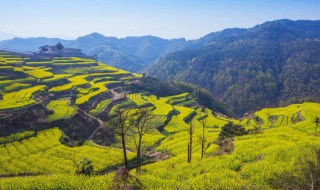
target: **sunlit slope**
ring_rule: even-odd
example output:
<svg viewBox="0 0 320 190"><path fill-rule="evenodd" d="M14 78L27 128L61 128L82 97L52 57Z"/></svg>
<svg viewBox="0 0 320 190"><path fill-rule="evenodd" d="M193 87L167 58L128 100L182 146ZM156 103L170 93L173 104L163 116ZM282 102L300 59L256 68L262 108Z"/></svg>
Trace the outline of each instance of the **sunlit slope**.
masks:
<svg viewBox="0 0 320 190"><path fill-rule="evenodd" d="M108 87L107 86L111 84L122 83L141 77L140 75L134 74L108 66L94 60L82 58L45 58L33 60L29 58L25 58L5 52L0 52L0 90L2 97L0 100L0 110L9 110L22 108L38 103L33 97L38 94L46 92L58 95L72 91L76 97L75 104L82 105L99 96L108 91Z"/></svg>
<svg viewBox="0 0 320 190"><path fill-rule="evenodd" d="M109 184L112 178L109 175L105 177L91 177L90 180L82 177L74 176L71 172L75 170L72 161L74 155L78 160L82 157L87 157L92 160L97 171L114 166L122 162L121 155L117 155L119 151L120 144L116 143L110 146L114 148L101 148L91 144L75 148L70 148L63 145L58 141L61 136L61 132L57 128L39 132L36 136L28 138L18 142L14 142L6 145L7 148L2 149L3 153L13 152L16 156L7 154L0 167L5 168L3 175L14 175L23 173L50 174L55 174L47 177L47 181L45 184L40 176L25 177L21 179L17 178L0 180L0 186L11 189L20 188L35 188L39 186L43 187L62 188L75 188L80 189L92 185L99 187ZM185 107L180 104L177 107L171 99L181 99L183 95L179 95L167 97L155 97L142 94L138 95L127 95L132 98L137 96L137 107L141 101L156 118L155 123L161 127L162 126L163 130L153 130L145 136L144 147L149 147L154 146L158 141L159 145L155 151L163 152L172 156L167 160L162 161L162 163L177 161L184 162L185 146L187 142L187 138L188 124L186 120L191 114L195 114L191 119L195 126L195 139L201 132L201 123L198 121L207 113L206 132L208 139L214 139L218 136L219 128L229 119L219 116L225 120L217 119L207 108L203 113L197 108L189 107ZM67 105L69 103L64 99L52 102L48 106L52 109L58 109L63 104ZM131 151L134 151L134 143L132 139L128 139L127 142L130 158L132 158ZM212 153L217 146L211 142L207 142L209 146L206 151ZM32 165L32 167L27 165L40 156L43 161ZM198 154L200 146L195 141L194 150L194 155ZM31 150L36 149L36 147L41 147L41 150L23 153L22 149ZM42 171L41 169L45 163L53 165ZM11 169L9 163L17 163L17 167ZM170 110L161 109L161 106L170 107ZM34 141L43 142L37 145ZM59 117L61 111L55 115ZM82 180L89 180L86 182L79 182ZM60 167L55 167L58 162ZM78 183L84 186L75 185ZM167 116L172 113L172 117ZM69 110L67 113L73 112ZM165 130L170 128L173 130Z"/></svg>
<svg viewBox="0 0 320 190"><path fill-rule="evenodd" d="M192 163L187 163L187 147L188 139L185 134L176 134L174 139L164 141L162 147L173 152L174 157L164 161L156 163L143 167L144 172L141 178L146 185L151 189L172 189L176 188L183 189L188 189L192 187L195 189L242 189L276 189L283 183L290 183L290 180L286 181L281 181L281 176L285 176L289 179L298 181L309 173L304 168L308 166L307 162L317 165L317 154L320 144L318 137L310 136L306 134L288 127L266 129L262 134L239 137L235 138L235 150L229 155L219 155L213 156L211 155L201 160L199 146L196 142L195 144ZM209 139L217 137L217 133L207 131ZM212 149L217 149L219 145L215 145Z"/></svg>
<svg viewBox="0 0 320 190"><path fill-rule="evenodd" d="M45 130L38 133L34 136L0 146L0 151L1 155L0 160L0 175L23 175L56 174L63 173L74 174L75 170L74 160L78 162L84 157L89 158L94 163L94 167L96 171L102 170L108 167L116 166L122 163L122 160L118 159L122 155L120 150L106 147L99 147L87 145L72 148L61 144L60 140L62 135L61 131L55 127L51 129ZM129 153L131 159L133 155Z"/></svg>
<svg viewBox="0 0 320 190"><path fill-rule="evenodd" d="M143 184L150 189L187 189L191 188L198 189L202 189L206 188L211 189L276 189L280 187L290 187L290 181L293 180L300 182L305 179L306 172L310 172L306 169L311 164L317 165L317 152L320 151L320 143L317 137L313 134L311 129L314 129L315 125L312 121L314 115L319 113L319 104L311 103L306 103L302 104L297 104L282 108L264 109L254 114L264 119L263 114L285 115L290 116L302 110L310 115L303 116L304 120L297 122L293 125L290 123L286 125L280 123L276 124L272 127L264 127L261 134L249 135L242 136L234 138L234 151L229 154L216 154L219 147L216 140L222 127L228 119L221 116L215 117L210 113L206 119L206 124L205 133L207 138L206 145L206 156L201 160L201 150L197 138L202 132L201 123L202 119L197 120L207 112L200 112L196 109L179 107L169 104L166 106L172 106L180 112L175 116L176 120L172 118L166 127L170 126L175 129L172 133L166 132L162 137L161 141L156 149L160 151L171 155L169 158L155 163L146 165L142 167L142 173L139 177ZM48 182L43 184L41 176L33 177L0 180L0 184L4 187L8 187L14 182L13 187L20 187L33 188L39 185L46 187L50 186L56 188L66 187L79 189L89 187L93 185L97 187L105 186L111 182L112 176L84 178L68 175L55 175L47 178ZM196 113L192 120L194 124L194 133L193 158L191 163L187 163L188 125L184 119L189 116L193 109ZM143 95L140 98L144 99L143 103L145 104L148 98ZM306 127L299 128L304 121ZM147 139L152 141L152 135ZM84 179L86 182L79 182ZM75 185L78 183L84 186Z"/></svg>
<svg viewBox="0 0 320 190"><path fill-rule="evenodd" d="M244 126L248 128L252 128L256 126L264 128L270 128L275 127L286 126L306 132L309 134L314 134L315 128L315 123L314 125L315 118L320 116L320 104L316 103L307 102L302 104L293 104L287 107L277 108L266 108L259 111L254 114L250 119L246 118L241 122Z"/></svg>
<svg viewBox="0 0 320 190"><path fill-rule="evenodd" d="M193 160L191 164L187 162L187 147L189 140L189 132L187 128L164 139L157 149L170 152L173 156L167 160L159 162L143 167L145 173L140 177L148 187L152 189L191 189L189 188L200 189L272 189L294 187L290 181L293 180L303 184L310 176L310 172L307 168L318 167L319 162L318 159L320 148L320 142L318 138L314 133L316 127L314 120L317 114L320 114L320 104L314 103L306 103L302 104L296 104L281 108L267 108L255 113L263 122L255 122L255 125L263 127L261 134L251 134L235 138L234 143L235 150L230 154L224 155L218 155L219 146L216 140L220 131L220 127L224 124L217 120L214 127L207 126L205 132L207 138L206 149L206 158L201 159L201 154L200 145L197 138L202 131L199 123L194 128L193 134L195 138L193 148ZM270 127L270 118L279 117L288 117L290 122L286 123L276 122ZM301 115L299 120L295 120L297 114ZM207 118L207 122L213 119Z"/></svg>

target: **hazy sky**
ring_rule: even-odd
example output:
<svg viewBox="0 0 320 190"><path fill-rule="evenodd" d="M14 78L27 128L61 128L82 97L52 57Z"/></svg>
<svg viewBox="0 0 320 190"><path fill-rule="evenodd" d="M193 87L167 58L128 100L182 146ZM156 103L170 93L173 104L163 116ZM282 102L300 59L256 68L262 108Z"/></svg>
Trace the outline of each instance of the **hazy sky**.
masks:
<svg viewBox="0 0 320 190"><path fill-rule="evenodd" d="M15 34L19 36L74 37L88 34L94 32L98 32L108 36L112 36L121 37L130 36L153 35L165 38L173 38L184 37L188 39L195 39L212 32L232 27L242 27L247 28L267 21L286 18L295 20L300 19L305 19L316 20L320 19L320 0L0 0L0 32Z"/></svg>

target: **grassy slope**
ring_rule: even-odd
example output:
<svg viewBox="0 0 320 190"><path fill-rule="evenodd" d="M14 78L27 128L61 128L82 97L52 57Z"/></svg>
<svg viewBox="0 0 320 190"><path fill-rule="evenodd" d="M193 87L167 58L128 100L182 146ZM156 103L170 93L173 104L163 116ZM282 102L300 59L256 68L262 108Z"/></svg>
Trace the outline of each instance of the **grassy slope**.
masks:
<svg viewBox="0 0 320 190"><path fill-rule="evenodd" d="M244 188L273 189L272 183L277 184L277 177L290 173L295 173L300 176L304 165L299 165L299 160L306 158L312 162L316 160L315 150L319 150L320 143L314 135L305 131L300 131L299 122L291 126L276 126L264 129L262 134L241 136L235 139L235 151L229 155L211 156L208 154L204 159L200 160L200 145L195 141L193 149L193 161L190 165L186 161L186 149L188 141L187 131L183 131L167 135L158 148L159 151L169 151L174 156L166 160L151 164L142 167L143 174L139 177L145 185L151 189L173 189L177 187L181 189L187 189L191 187L198 189L203 189L205 184L210 189L226 188L224 189ZM10 178L0 180L0 185L4 187L25 187L30 188L39 186L56 188L61 187L75 188L78 189L89 187L93 184L96 187L106 186L112 179L110 175L93 177L92 178L78 177L71 175L63 175L57 174L46 178L48 182L44 183L41 176L37 177ZM294 107L298 106L311 115L301 122L310 122L310 126L306 125L306 129L312 126L312 115L318 113L319 104L309 103L294 105L284 108L273 108L274 113L290 112ZM220 128L207 128L206 131L209 145L218 136ZM194 135L195 137L201 132L201 128L196 126ZM212 152L219 146L212 144L215 146L208 146ZM263 109L256 114L270 111L270 109ZM85 182L79 182L85 178Z"/></svg>

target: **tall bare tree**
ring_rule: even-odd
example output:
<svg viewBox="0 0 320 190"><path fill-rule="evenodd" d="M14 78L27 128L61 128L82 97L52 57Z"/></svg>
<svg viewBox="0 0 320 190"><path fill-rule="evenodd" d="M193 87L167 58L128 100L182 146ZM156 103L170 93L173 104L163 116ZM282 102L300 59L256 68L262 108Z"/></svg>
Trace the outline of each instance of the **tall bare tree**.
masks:
<svg viewBox="0 0 320 190"><path fill-rule="evenodd" d="M147 133L148 133L154 128L155 124L155 119L154 115L150 114L147 109L140 109L136 111L135 114L132 114L131 121L132 124L134 128L133 129L133 134L135 134L133 138L134 140L137 152L136 159L137 159L136 166L136 172L138 175L141 171L141 151L143 139L143 136Z"/></svg>
<svg viewBox="0 0 320 190"><path fill-rule="evenodd" d="M204 156L204 151L206 140L207 142L205 135L206 119L207 116L201 120L200 121L202 125L202 135L199 136L199 142L201 146L201 160Z"/></svg>
<svg viewBox="0 0 320 190"><path fill-rule="evenodd" d="M190 163L192 160L192 149L193 133L193 126L192 119L189 123L189 135L188 150L188 160L186 160Z"/></svg>
<svg viewBox="0 0 320 190"><path fill-rule="evenodd" d="M117 110L116 112L115 110L115 115L112 119L111 117L110 123L113 127L114 131L116 135L120 136L122 145L124 161L125 165L125 169L129 169L128 161L127 157L126 146L126 138L130 128L130 111L128 110Z"/></svg>

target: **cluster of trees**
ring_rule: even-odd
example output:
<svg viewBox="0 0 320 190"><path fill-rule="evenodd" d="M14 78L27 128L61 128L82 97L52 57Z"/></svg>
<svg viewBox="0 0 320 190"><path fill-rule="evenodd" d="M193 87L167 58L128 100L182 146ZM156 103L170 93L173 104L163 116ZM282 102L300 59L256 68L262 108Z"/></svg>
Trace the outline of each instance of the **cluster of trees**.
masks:
<svg viewBox="0 0 320 190"><path fill-rule="evenodd" d="M137 175L141 172L142 153L142 149L143 139L144 135L148 133L155 127L157 123L155 121L155 116L149 113L149 110L143 108L139 109L126 109L122 110L120 109L115 111L115 115L108 121L113 130L116 135L120 137L123 152L124 164L124 170L129 172L129 163L127 155L127 148L126 143L128 137L132 138L135 144L136 152L136 164L135 166ZM94 172L93 167L92 161L87 158L83 158L79 163L74 157L72 160L76 168L76 175L85 175L90 176ZM119 182L119 179L115 180Z"/></svg>
<svg viewBox="0 0 320 190"><path fill-rule="evenodd" d="M219 135L219 140L222 140L235 137L236 136L240 136L248 134L248 132L244 127L240 125L234 124L231 122L228 123L222 127L221 131Z"/></svg>
<svg viewBox="0 0 320 190"><path fill-rule="evenodd" d="M135 166L137 175L141 172L142 152L142 148L143 140L144 135L150 132L158 124L154 122L156 119L154 115L150 114L148 109L143 108L131 110L130 109L124 110L116 110L115 112L116 114L110 119L109 123L113 128L116 135L120 137L123 153L124 163L124 167L127 171L130 168L127 155L127 147L126 143L128 138L133 138L135 144L136 152L136 164ZM207 141L205 136L206 120L206 116L200 120L202 130L202 134L198 136L198 141L201 146L201 158L203 158L205 153L205 145ZM193 133L194 127L192 119L188 122L190 127L189 130L189 136L187 158L187 162L192 162L192 153Z"/></svg>
<svg viewBox="0 0 320 190"><path fill-rule="evenodd" d="M129 170L129 164L127 156L127 152L126 141L129 136L133 138L135 144L136 152L136 173L139 174L141 170L141 163L142 149L143 139L144 135L150 132L156 125L155 120L155 116L149 113L147 109L140 108L142 109L130 110L131 109L125 110L117 110L115 116L109 121L114 130L115 134L119 136L121 139L122 148L123 152L125 168L127 170Z"/></svg>

